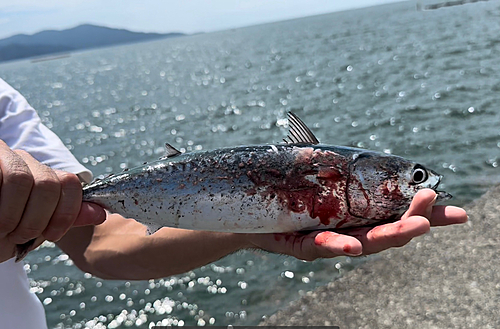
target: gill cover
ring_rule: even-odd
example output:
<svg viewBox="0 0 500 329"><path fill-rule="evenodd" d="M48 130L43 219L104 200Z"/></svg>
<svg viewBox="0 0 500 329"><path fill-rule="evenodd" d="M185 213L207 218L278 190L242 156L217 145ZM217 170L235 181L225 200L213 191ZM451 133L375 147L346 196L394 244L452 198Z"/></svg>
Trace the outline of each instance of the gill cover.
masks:
<svg viewBox="0 0 500 329"><path fill-rule="evenodd" d="M364 152L359 154L355 160L350 164L350 173L347 185L347 197L350 214L356 217L375 220L387 220L394 219L402 215L409 205L414 194L416 193L417 187L412 187L409 183L409 173L412 169L413 163L398 157L390 156L382 156L379 154L373 154L369 152Z"/></svg>

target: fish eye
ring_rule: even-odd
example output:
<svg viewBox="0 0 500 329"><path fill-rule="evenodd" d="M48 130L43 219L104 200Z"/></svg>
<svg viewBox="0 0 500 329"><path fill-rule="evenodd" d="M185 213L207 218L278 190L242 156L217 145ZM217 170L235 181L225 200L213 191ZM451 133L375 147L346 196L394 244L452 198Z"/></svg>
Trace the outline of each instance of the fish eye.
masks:
<svg viewBox="0 0 500 329"><path fill-rule="evenodd" d="M426 181L428 177L428 174L425 168L422 166L418 164L413 168L412 177L411 176L413 185L414 184L418 184L422 183Z"/></svg>

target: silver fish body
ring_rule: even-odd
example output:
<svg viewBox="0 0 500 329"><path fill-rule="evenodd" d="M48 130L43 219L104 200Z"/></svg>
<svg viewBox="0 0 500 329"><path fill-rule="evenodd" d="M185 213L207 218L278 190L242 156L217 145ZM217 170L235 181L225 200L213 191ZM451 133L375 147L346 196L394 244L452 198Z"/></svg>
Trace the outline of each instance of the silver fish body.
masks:
<svg viewBox="0 0 500 329"><path fill-rule="evenodd" d="M408 208L413 197L420 188L430 188L436 190L442 177L421 165L400 157L355 148L321 145L309 128L293 113L288 113L290 129L284 144L274 145L246 146L202 152L183 154L168 144L166 156L159 160L94 182L83 188L83 201L96 203L111 211L136 220L148 226L148 232L153 233L161 227L169 227L199 230L241 233L260 233L287 232L317 229L330 229L369 225L396 219ZM35 239L16 247L16 261L20 261L29 251ZM437 191L439 201L451 198L447 192Z"/></svg>
<svg viewBox="0 0 500 329"><path fill-rule="evenodd" d="M400 157L373 152L361 149L323 145L281 144L220 149L216 151L179 154L114 175L86 186L83 195L84 201L96 203L111 211L136 220L148 226L151 233L164 226L189 229L226 232L253 233L286 232L304 230L341 228L367 225L398 218L408 207L414 194L421 188L437 188L442 176L413 162Z"/></svg>

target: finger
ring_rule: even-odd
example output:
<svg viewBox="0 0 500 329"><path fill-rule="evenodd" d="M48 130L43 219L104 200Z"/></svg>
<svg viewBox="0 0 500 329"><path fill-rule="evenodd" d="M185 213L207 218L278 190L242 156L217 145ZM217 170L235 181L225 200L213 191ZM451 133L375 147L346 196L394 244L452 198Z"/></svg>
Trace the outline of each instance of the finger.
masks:
<svg viewBox="0 0 500 329"><path fill-rule="evenodd" d="M73 226L81 226L94 225L98 225L102 223L106 220L106 213L104 209L100 206L96 204L87 202L83 202L81 206L80 212Z"/></svg>
<svg viewBox="0 0 500 329"><path fill-rule="evenodd" d="M358 256L362 254L363 250L361 242L357 239L350 236L328 231L318 233L315 237L314 242L317 252L320 257L334 257L342 255L353 256Z"/></svg>
<svg viewBox="0 0 500 329"><path fill-rule="evenodd" d="M47 226L57 206L59 200L61 189L60 183L58 178L54 171L48 167L40 163L25 151L16 151L14 152L19 155L29 167L33 177L33 184L29 198L25 206L22 218L16 229L8 235L9 240L16 244L22 244L41 235Z"/></svg>
<svg viewBox="0 0 500 329"><path fill-rule="evenodd" d="M354 230L348 233L360 241L363 246L363 253L365 255L379 252L386 249L394 247L400 247L408 243L414 237L427 233L430 229L430 223L424 216L412 216L393 223L386 224L372 228L362 228Z"/></svg>
<svg viewBox="0 0 500 329"><path fill-rule="evenodd" d="M50 220L50 221L42 234L46 239L54 242L59 240L73 225L80 211L82 196L82 188L79 178L74 174L62 171L56 170L54 171L61 185L61 191L58 203Z"/></svg>
<svg viewBox="0 0 500 329"><path fill-rule="evenodd" d="M19 155L15 153L2 141L0 141L0 172L1 176L0 201L0 238L5 236L15 230L21 220L25 207L30 195L33 184L33 176L28 166Z"/></svg>
<svg viewBox="0 0 500 329"><path fill-rule="evenodd" d="M24 259L29 252L35 249L45 241L45 238L41 236L37 237L39 238L33 239L23 244L16 244L15 247L15 255L16 257L15 262L18 262Z"/></svg>
<svg viewBox="0 0 500 329"><path fill-rule="evenodd" d="M430 189L422 189L417 192L412 201L409 208L402 217L402 220L411 216L423 216L429 219L431 218L432 208L435 202L437 197L436 192Z"/></svg>
<svg viewBox="0 0 500 329"><path fill-rule="evenodd" d="M441 226L455 224L461 224L467 222L468 218L467 214L465 210L461 208L453 206L435 206L432 211L431 222L431 226Z"/></svg>

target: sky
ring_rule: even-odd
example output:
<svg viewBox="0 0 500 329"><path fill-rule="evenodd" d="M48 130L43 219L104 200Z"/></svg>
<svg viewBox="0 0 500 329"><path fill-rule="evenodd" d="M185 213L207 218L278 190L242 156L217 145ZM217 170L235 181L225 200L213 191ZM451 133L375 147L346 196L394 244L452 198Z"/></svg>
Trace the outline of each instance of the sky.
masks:
<svg viewBox="0 0 500 329"><path fill-rule="evenodd" d="M399 0L134 0L15 0L0 0L0 39L19 33L30 34L49 29L60 30L69 28L86 23L143 32L158 32L162 33L175 32L191 33L216 31L326 13L370 6L397 1Z"/></svg>

